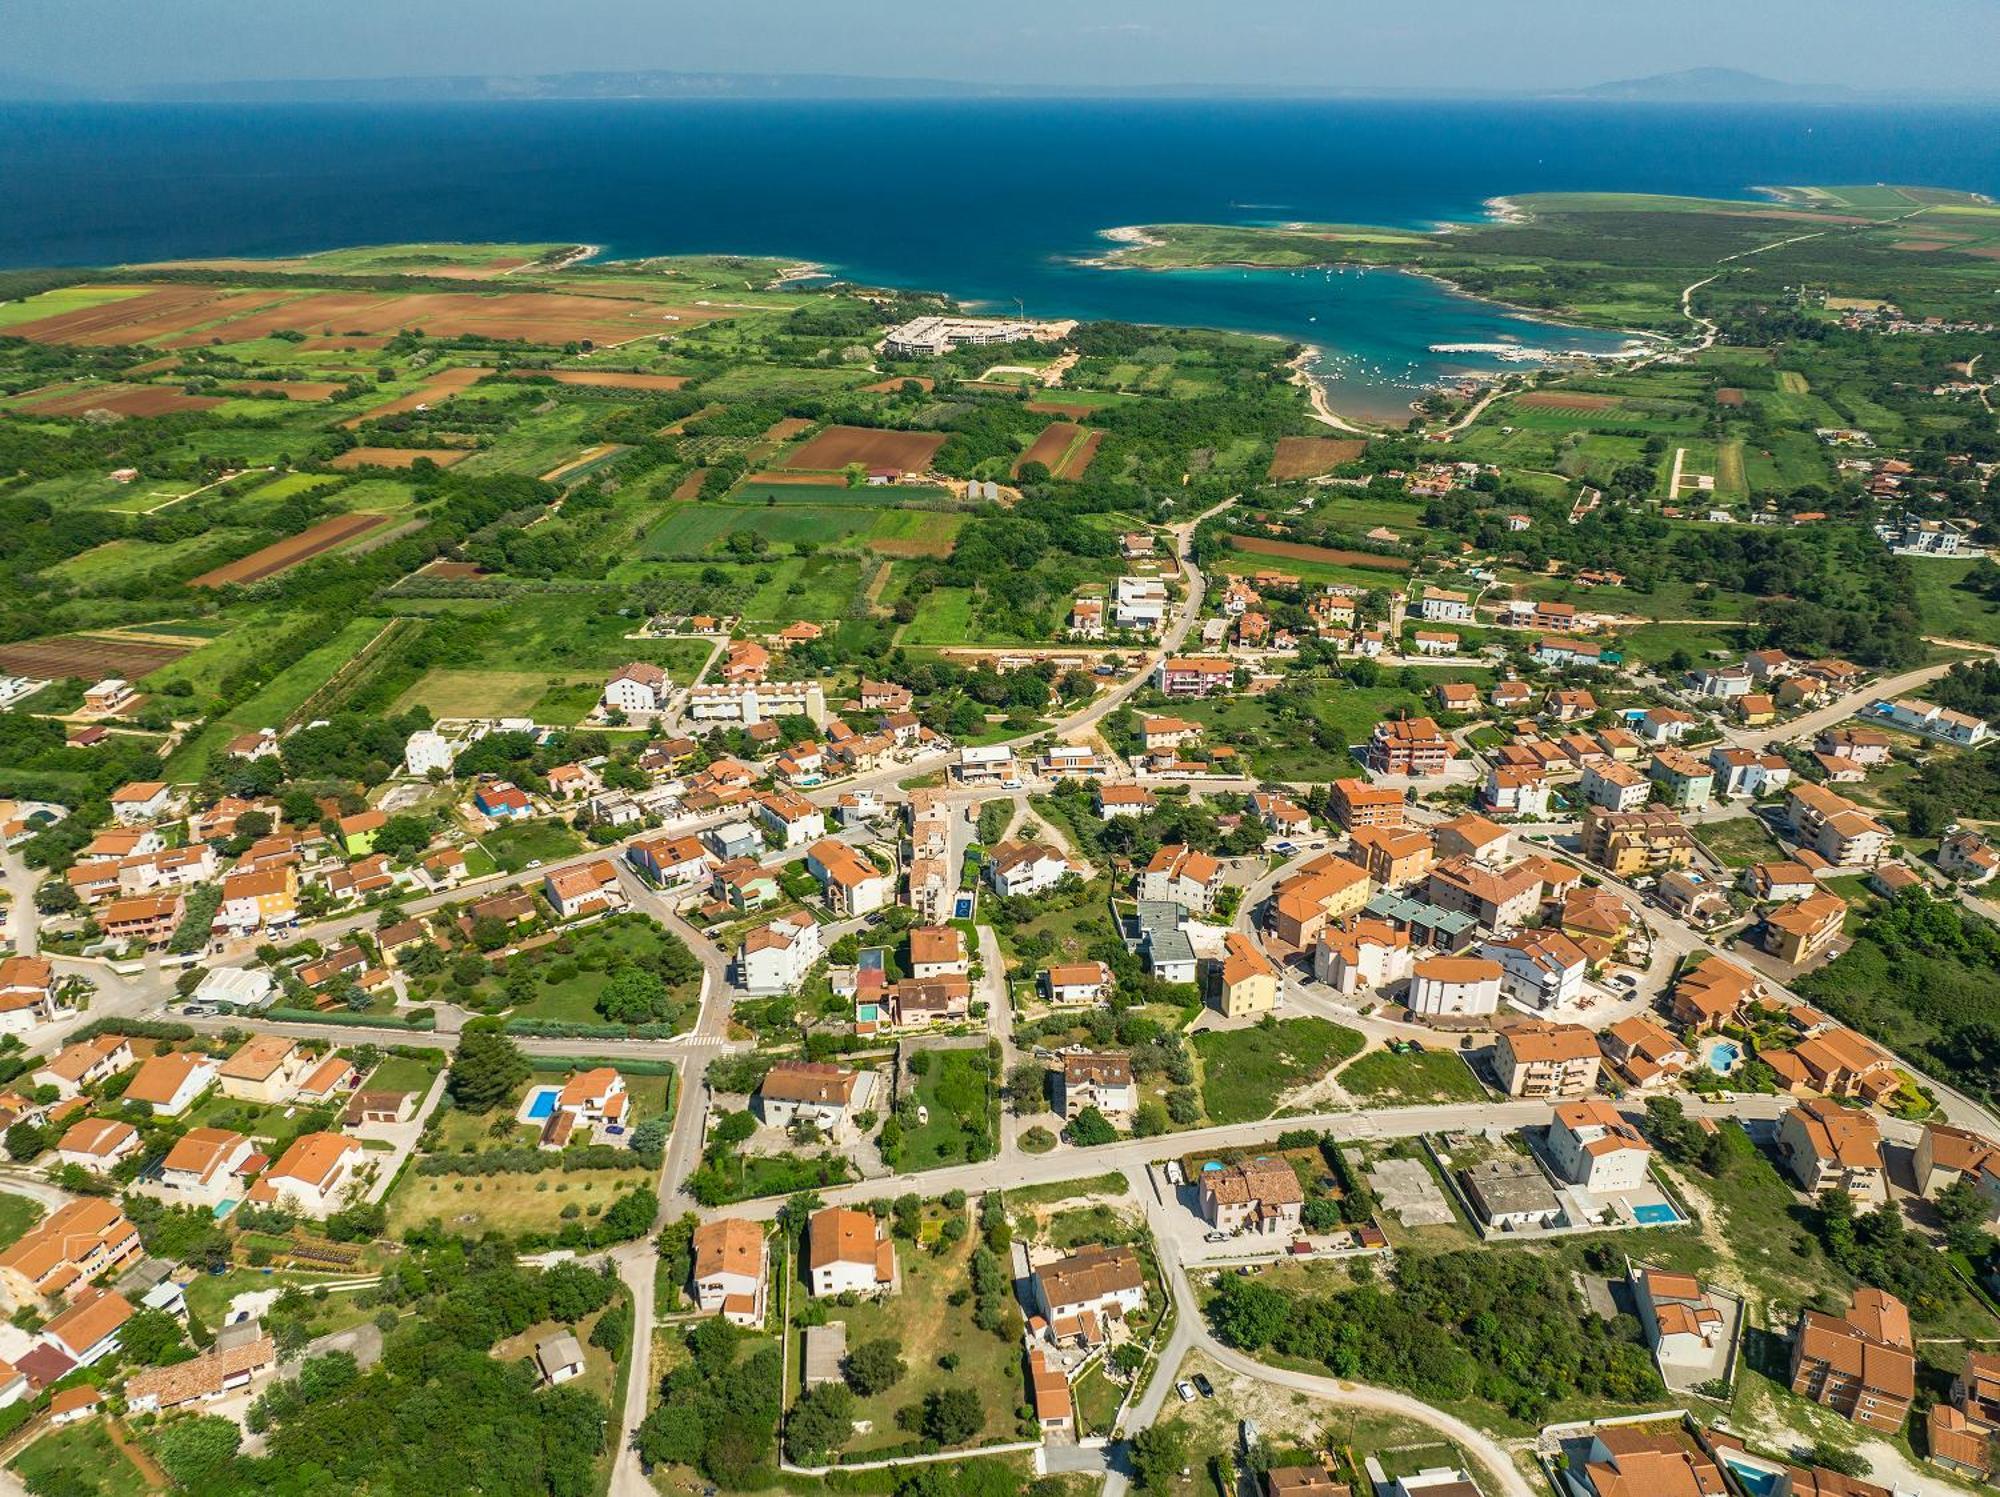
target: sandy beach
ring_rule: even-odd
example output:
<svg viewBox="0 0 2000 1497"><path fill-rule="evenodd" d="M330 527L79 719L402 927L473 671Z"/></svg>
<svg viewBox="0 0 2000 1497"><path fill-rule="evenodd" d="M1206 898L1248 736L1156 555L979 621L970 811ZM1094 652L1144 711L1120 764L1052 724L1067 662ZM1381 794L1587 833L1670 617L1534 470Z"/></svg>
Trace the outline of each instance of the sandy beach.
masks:
<svg viewBox="0 0 2000 1497"><path fill-rule="evenodd" d="M1310 371L1310 363L1324 351L1316 346L1308 345L1285 366L1291 370L1291 382L1303 386L1307 391L1315 419L1326 425L1343 432L1364 437L1383 435L1385 428L1356 425L1333 409L1322 384Z"/></svg>

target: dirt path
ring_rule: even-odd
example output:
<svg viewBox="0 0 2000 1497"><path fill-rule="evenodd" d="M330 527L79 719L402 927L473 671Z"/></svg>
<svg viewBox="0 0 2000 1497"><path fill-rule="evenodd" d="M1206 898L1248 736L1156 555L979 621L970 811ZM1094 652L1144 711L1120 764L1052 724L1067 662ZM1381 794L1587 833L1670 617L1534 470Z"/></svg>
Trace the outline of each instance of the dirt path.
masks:
<svg viewBox="0 0 2000 1497"><path fill-rule="evenodd" d="M172 1485L171 1480L150 1453L130 1438L121 1421L107 1417L104 1426L109 1439L131 1462L151 1487L157 1491L167 1491Z"/></svg>

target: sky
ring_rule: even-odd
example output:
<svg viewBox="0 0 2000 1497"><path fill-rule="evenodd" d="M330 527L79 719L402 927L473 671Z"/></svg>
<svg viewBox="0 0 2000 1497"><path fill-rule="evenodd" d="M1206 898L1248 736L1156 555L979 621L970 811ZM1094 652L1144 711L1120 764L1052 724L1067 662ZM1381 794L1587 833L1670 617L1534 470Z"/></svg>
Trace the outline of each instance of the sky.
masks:
<svg viewBox="0 0 2000 1497"><path fill-rule="evenodd" d="M1239 5L1207 0L556 0L5 0L0 5L0 75L114 89L184 82L644 70L978 79L1077 87L1182 84L1259 87L1548 89L1707 66L1738 68L1794 82L1883 90L1994 91L1993 58L2000 55L2000 0L1258 0Z"/></svg>

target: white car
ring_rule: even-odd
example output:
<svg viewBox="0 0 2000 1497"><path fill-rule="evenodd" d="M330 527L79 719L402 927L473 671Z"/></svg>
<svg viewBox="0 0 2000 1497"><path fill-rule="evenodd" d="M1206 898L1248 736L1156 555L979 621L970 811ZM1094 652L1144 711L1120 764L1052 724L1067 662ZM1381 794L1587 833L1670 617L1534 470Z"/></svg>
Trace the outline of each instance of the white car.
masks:
<svg viewBox="0 0 2000 1497"><path fill-rule="evenodd" d="M1184 1380L1175 1383L1175 1391L1182 1402L1192 1402L1196 1396L1196 1392L1191 1383Z"/></svg>

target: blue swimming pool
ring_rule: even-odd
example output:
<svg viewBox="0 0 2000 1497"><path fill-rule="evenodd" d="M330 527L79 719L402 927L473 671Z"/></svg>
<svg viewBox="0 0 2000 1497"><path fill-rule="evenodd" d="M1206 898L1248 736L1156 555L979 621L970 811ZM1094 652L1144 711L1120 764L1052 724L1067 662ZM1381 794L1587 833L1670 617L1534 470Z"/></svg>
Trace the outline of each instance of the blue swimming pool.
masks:
<svg viewBox="0 0 2000 1497"><path fill-rule="evenodd" d="M1635 1222L1649 1226L1677 1224L1681 1219L1672 1205L1665 1203L1648 1203L1632 1207Z"/></svg>
<svg viewBox="0 0 2000 1497"><path fill-rule="evenodd" d="M529 1099L524 1116L531 1121L545 1121L553 1114L560 1091L559 1087L548 1086L536 1089Z"/></svg>
<svg viewBox="0 0 2000 1497"><path fill-rule="evenodd" d="M1758 1464L1754 1465L1725 1451L1720 1453L1720 1460L1729 1470L1748 1497L1768 1497L1778 1484L1780 1473Z"/></svg>
<svg viewBox="0 0 2000 1497"><path fill-rule="evenodd" d="M1710 1047L1707 1058L1710 1069L1719 1075L1727 1075L1733 1070L1741 1058L1742 1053L1739 1045L1727 1040L1718 1040Z"/></svg>

